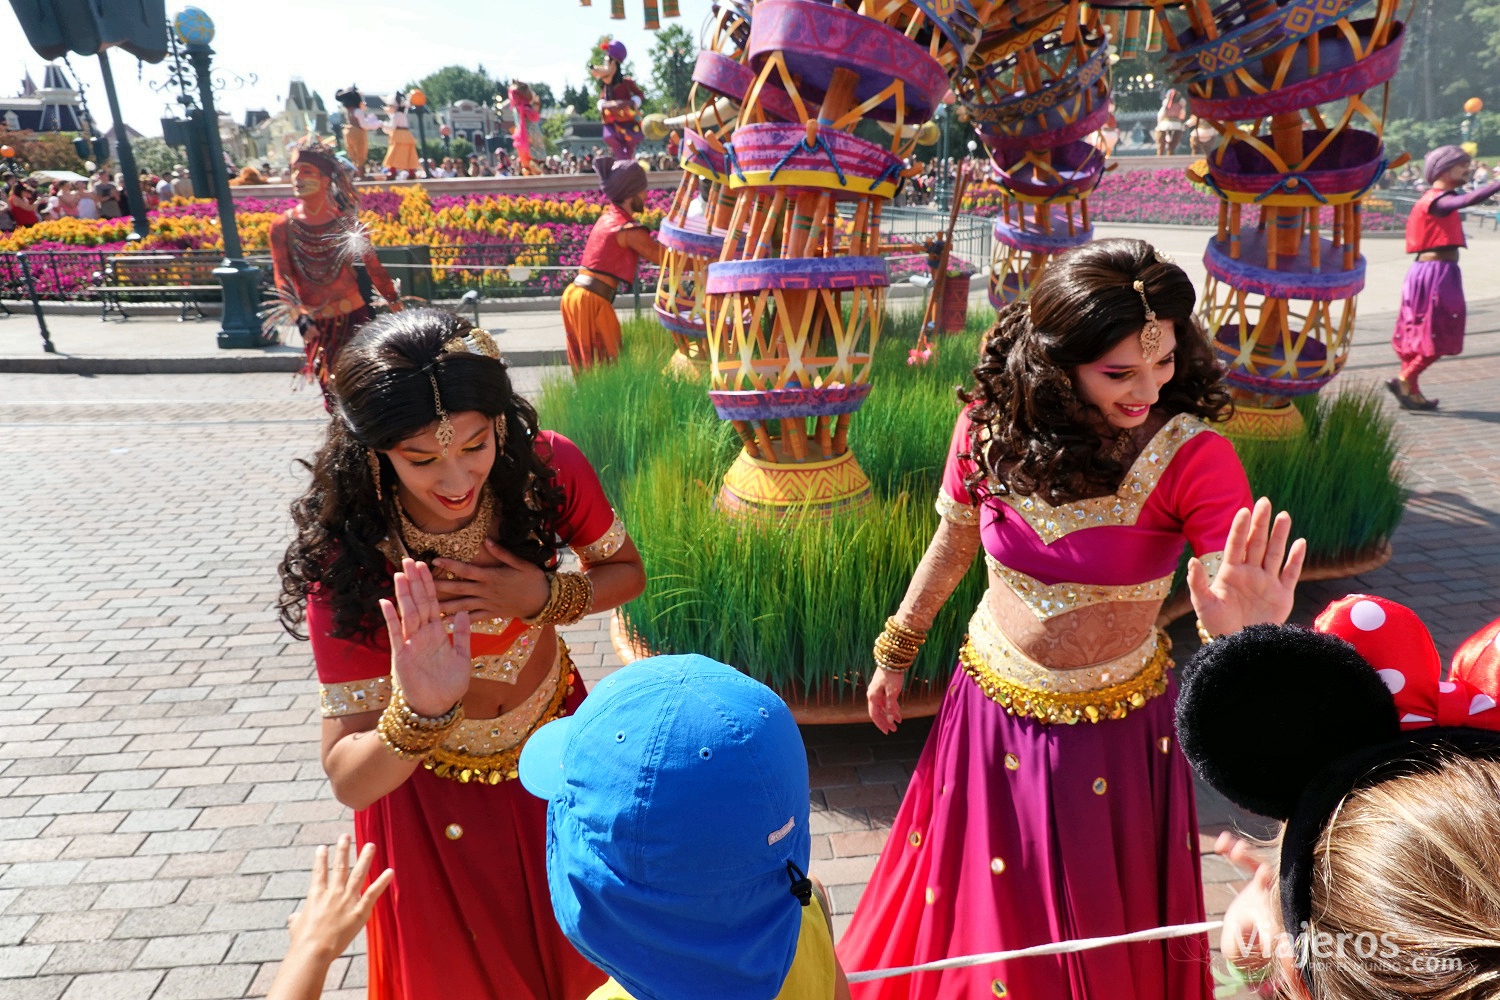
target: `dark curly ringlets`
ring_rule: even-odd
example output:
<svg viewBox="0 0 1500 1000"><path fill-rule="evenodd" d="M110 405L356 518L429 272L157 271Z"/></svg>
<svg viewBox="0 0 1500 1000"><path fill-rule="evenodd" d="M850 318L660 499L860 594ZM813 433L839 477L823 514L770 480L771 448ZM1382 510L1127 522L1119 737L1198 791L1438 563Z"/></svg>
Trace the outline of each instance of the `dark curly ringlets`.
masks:
<svg viewBox="0 0 1500 1000"><path fill-rule="evenodd" d="M386 504L378 503L368 460L368 449L389 450L439 419L427 371L436 376L445 409L451 413L474 411L506 417L507 438L487 479L501 517L497 543L518 557L547 569L556 562L555 527L565 499L549 465L536 453L537 419L534 409L514 392L504 364L478 354L444 352L443 344L474 329L471 324L451 312L429 308L384 315L365 326L338 355L331 384L333 408L324 442L311 463L300 463L312 472L311 486L290 508L297 534L280 565L282 588L278 603L281 622L292 635L299 635L309 594L316 585L330 601L337 638L367 636L383 625L377 599L392 595L392 579L378 545L392 528L386 512L397 480L387 459L381 458Z"/></svg>
<svg viewBox="0 0 1500 1000"><path fill-rule="evenodd" d="M1037 496L1054 505L1117 491L1127 467L1109 454L1112 443L1101 430L1108 427L1104 414L1077 394L1071 371L1102 357L1125 337L1138 335L1145 323L1144 306L1131 284L1139 278L1157 318L1174 320L1177 345L1175 375L1162 389L1156 409L1169 415L1189 413L1210 421L1227 420L1233 409L1209 340L1193 315L1195 294L1191 281L1177 264L1159 261L1151 244L1133 238L1094 241L1056 257L1035 287L1028 302L1005 306L983 347L973 389L958 393L964 402L973 404L971 453L979 469L968 485L1023 496Z"/></svg>

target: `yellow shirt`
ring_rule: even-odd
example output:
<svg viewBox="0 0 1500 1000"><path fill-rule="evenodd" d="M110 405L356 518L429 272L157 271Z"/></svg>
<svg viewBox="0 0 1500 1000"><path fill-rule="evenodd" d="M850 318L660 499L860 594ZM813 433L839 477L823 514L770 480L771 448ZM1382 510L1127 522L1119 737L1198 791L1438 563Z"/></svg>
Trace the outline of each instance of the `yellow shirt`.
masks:
<svg viewBox="0 0 1500 1000"><path fill-rule="evenodd" d="M824 915L819 893L813 892L811 904L803 908L797 950L790 970L774 1000L829 1000L833 997L836 981L835 953L828 922ZM629 993L611 978L591 995L587 1000L635 1000Z"/></svg>

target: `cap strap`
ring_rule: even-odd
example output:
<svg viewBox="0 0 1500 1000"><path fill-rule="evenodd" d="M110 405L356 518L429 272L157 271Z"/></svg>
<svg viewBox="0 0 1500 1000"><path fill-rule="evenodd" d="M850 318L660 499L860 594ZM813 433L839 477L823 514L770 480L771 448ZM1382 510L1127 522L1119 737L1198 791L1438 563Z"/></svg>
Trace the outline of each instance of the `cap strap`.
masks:
<svg viewBox="0 0 1500 1000"><path fill-rule="evenodd" d="M810 905L812 892L812 882L801 869L796 866L794 862L787 860L786 865L788 875L791 880L790 893L800 901L801 905L805 907Z"/></svg>

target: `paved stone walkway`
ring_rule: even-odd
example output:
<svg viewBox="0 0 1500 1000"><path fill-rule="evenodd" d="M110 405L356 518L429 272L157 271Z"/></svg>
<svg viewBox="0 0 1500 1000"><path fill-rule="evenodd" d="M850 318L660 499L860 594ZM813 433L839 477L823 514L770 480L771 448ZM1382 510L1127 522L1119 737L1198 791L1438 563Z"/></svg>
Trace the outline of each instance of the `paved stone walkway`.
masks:
<svg viewBox="0 0 1500 1000"><path fill-rule="evenodd" d="M285 920L303 893L313 846L350 829L349 813L332 800L317 759L315 686L307 645L290 639L275 622L276 562L288 539L287 504L305 478L295 463L315 447L324 417L313 393L293 394L287 375L99 376L0 376L0 566L0 911L0 993L9 1000L211 1000L264 994L286 944ZM1433 368L1423 385L1445 404L1440 414L1400 414L1414 496L1390 565L1357 580L1304 586L1296 614L1304 620L1331 597L1353 589L1383 593L1421 610L1446 656L1464 635L1500 611L1500 433L1500 300L1473 307L1468 354ZM882 843L929 725L915 720L887 739L866 725L806 729L814 789L814 870L831 885L840 930L846 923ZM1385 377L1391 365L1383 340L1391 318L1371 314L1363 325L1347 380ZM615 666L601 619L570 630L574 655L591 681ZM330 971L327 997L363 997L364 966L359 942ZM1216 857L1204 861L1209 910L1222 911L1238 876ZM1205 836L1241 818L1206 791L1199 804ZM545 370L520 371L522 391L533 391ZM1188 629L1173 633L1184 655L1196 644Z"/></svg>

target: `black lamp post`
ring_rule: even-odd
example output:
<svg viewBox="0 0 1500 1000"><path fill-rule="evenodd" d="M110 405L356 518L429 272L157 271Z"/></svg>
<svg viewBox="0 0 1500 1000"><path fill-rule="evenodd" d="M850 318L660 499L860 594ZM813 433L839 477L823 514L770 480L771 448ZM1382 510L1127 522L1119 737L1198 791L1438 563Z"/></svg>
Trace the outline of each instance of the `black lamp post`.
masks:
<svg viewBox="0 0 1500 1000"><path fill-rule="evenodd" d="M409 94L408 101L417 118L418 136L419 164L422 168L424 177L430 179L431 175L428 160L425 154L425 120L427 97L421 89L414 89Z"/></svg>
<svg viewBox="0 0 1500 1000"><path fill-rule="evenodd" d="M123 177L123 184L129 201L133 223L132 239L143 239L150 235L150 226L139 181L139 173L127 133L127 127L122 116L107 51L103 48L97 53L110 112L115 124L117 154Z"/></svg>
<svg viewBox="0 0 1500 1000"><path fill-rule="evenodd" d="M220 180L215 186L225 257L220 267L213 272L222 284L223 310L221 328L217 336L218 347L226 349L261 347L261 328L257 314L261 271L244 260L238 233L233 199L226 181L222 179L224 163L210 72L210 60L214 51L208 46L214 35L214 26L207 14L195 8L187 8L175 17L173 27L185 47L197 78L201 110L200 127L205 130L211 168Z"/></svg>

